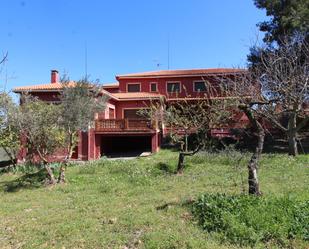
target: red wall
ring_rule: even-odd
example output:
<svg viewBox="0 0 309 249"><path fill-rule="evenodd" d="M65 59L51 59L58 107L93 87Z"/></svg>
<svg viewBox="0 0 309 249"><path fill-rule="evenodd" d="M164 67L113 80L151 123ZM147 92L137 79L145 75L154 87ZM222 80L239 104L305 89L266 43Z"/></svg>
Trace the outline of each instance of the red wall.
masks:
<svg viewBox="0 0 309 249"><path fill-rule="evenodd" d="M123 117L123 110L126 108L130 109L139 108L144 108L150 105L150 101L148 100L142 101L144 100L139 100L141 101L120 101L116 103L116 118L118 119L122 119Z"/></svg>
<svg viewBox="0 0 309 249"><path fill-rule="evenodd" d="M114 88L104 87L103 85L103 89L111 93L115 93L119 92L119 87L116 88L112 87Z"/></svg>
<svg viewBox="0 0 309 249"><path fill-rule="evenodd" d="M193 88L194 86L194 81L206 81L211 82L215 87L215 79L210 77L179 77L175 78L171 77L173 78L162 78L132 79L120 79L119 82L119 88L120 92L127 92L127 84L130 83L140 83L141 85L141 92L150 92L150 84L153 83L157 82L157 87L158 93L159 93L168 97L169 98L182 97L197 97L202 96L206 93L203 92L199 93L198 92L194 92ZM181 92L177 94L173 93L173 94L167 92L166 90L167 82L180 82L181 86Z"/></svg>

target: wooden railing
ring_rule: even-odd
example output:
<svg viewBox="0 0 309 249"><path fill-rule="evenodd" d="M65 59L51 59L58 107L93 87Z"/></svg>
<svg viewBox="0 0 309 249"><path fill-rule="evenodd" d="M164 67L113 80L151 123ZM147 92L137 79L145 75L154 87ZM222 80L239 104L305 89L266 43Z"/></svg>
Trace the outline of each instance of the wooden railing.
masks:
<svg viewBox="0 0 309 249"><path fill-rule="evenodd" d="M113 131L148 131L153 129L153 127L150 120L140 119L104 119L102 120L96 120L95 123L95 130L98 131L106 131L104 132Z"/></svg>

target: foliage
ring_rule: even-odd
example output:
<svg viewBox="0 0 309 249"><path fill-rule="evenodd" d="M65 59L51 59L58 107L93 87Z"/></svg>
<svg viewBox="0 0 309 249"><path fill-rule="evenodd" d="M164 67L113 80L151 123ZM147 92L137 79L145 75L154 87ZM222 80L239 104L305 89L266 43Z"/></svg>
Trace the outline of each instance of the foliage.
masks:
<svg viewBox="0 0 309 249"><path fill-rule="evenodd" d="M205 79L204 83L208 90L208 95L202 95L198 98L192 101L190 98L186 98L167 103L167 104L163 101L152 103L149 109L145 109L141 111L141 115L147 116L154 122L163 124L167 130L171 139L176 145L180 147L178 166L176 173L181 174L183 173L185 156L191 156L195 154L209 142L210 132L212 128L217 128L222 126L222 124L227 122L231 115L231 111L229 108L228 100L222 100L221 98L217 98L218 94L215 87ZM193 140L189 137L194 138Z"/></svg>
<svg viewBox="0 0 309 249"><path fill-rule="evenodd" d="M59 114L60 120L59 124L65 133L66 142L68 151L68 158L70 158L74 148L78 144L77 135L79 131L84 130L88 130L89 125L94 119L96 113L101 111L105 109L106 97L101 95L100 89L93 84L90 84L87 79L83 79L72 85L70 81L63 81L63 87L62 92L60 98L61 102L60 107L60 112Z"/></svg>
<svg viewBox="0 0 309 249"><path fill-rule="evenodd" d="M22 144L28 152L29 159L36 161L38 157L41 162L48 163L48 158L46 157L53 155L55 151L63 146L64 140L64 135L63 131L59 128L58 124L59 114L59 107L36 99L30 96L24 95L26 96L22 96L22 104L20 107L20 112L16 121L18 125L21 136L27 140Z"/></svg>
<svg viewBox="0 0 309 249"><path fill-rule="evenodd" d="M61 167L58 182L65 182L65 166L68 162L72 155L74 149L77 145L78 141L78 132L84 130L88 130L89 127L93 122L96 113L104 110L107 98L108 97L102 95L101 89L94 84L88 82L87 78L86 78L72 84L69 80L63 80L63 85L62 92L60 98L61 103L60 108L59 117L60 119L58 124L63 132L65 140L65 146L67 153L64 160L64 165Z"/></svg>
<svg viewBox="0 0 309 249"><path fill-rule="evenodd" d="M11 160L13 164L16 159L17 155L20 145L20 137L15 120L18 110L16 105L11 98L7 93L4 92L0 94L0 147L3 148Z"/></svg>
<svg viewBox="0 0 309 249"><path fill-rule="evenodd" d="M256 7L260 9L265 9L267 16L271 17L269 21L265 21L258 24L260 31L265 32L264 41L268 43L277 42L280 44L283 40L282 38L285 36L293 36L297 32L306 33L309 35L309 0L254 0Z"/></svg>
<svg viewBox="0 0 309 249"><path fill-rule="evenodd" d="M193 206L193 212L198 219L203 228L208 232L214 232L219 233L221 239L243 246L245 245L254 246L259 242L268 243L281 246L287 246L290 239L309 240L309 201L299 201L295 199L286 197L277 198L275 197L261 197L259 198L245 195L233 196L222 194L205 194L199 198Z"/></svg>

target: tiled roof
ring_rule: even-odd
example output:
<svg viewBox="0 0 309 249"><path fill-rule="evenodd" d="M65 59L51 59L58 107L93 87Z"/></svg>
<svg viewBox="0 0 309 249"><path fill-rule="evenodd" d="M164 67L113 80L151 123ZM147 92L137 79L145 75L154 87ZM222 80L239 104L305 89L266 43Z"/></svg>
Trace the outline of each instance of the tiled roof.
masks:
<svg viewBox="0 0 309 249"><path fill-rule="evenodd" d="M162 95L157 93L139 92L130 92L126 93L113 93L112 95L118 99L119 100L123 100L142 99L146 100L149 99L160 98L165 96Z"/></svg>
<svg viewBox="0 0 309 249"><path fill-rule="evenodd" d="M35 85L29 86L17 87L13 89L13 92L17 93L28 92L34 92L39 91L37 92L52 91L60 91L63 87L63 83L48 83L50 84L45 84ZM112 94L107 91L103 89L100 91L105 94L111 98L116 99ZM72 81L71 80L68 84L69 87L74 87L76 84L76 82Z"/></svg>
<svg viewBox="0 0 309 249"><path fill-rule="evenodd" d="M119 83L117 81L117 83L103 84L103 86L101 87L106 88L118 88L119 87Z"/></svg>
<svg viewBox="0 0 309 249"><path fill-rule="evenodd" d="M174 70L168 70L154 71L138 73L129 74L121 75L116 76L117 79L126 78L130 78L151 77L167 77L192 76L204 76L218 74L232 74L244 72L247 70L243 69L223 68L213 68L209 69L194 69Z"/></svg>
<svg viewBox="0 0 309 249"><path fill-rule="evenodd" d="M17 87L13 89L13 92L17 93L27 91L50 91L55 90L55 91L59 90L63 88L63 84L61 83L49 83L47 84L34 85L28 86ZM69 81L69 86L75 86L75 82L71 81L70 83Z"/></svg>

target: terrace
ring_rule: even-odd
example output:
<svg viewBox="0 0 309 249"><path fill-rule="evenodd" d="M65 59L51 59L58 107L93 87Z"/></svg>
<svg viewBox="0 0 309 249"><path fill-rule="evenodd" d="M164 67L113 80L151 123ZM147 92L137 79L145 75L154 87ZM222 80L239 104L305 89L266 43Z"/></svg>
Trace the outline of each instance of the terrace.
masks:
<svg viewBox="0 0 309 249"><path fill-rule="evenodd" d="M108 119L96 120L95 123L95 131L98 132L113 132L142 131L150 131L154 130L154 127L151 121L146 119L129 119L125 118L127 119Z"/></svg>

